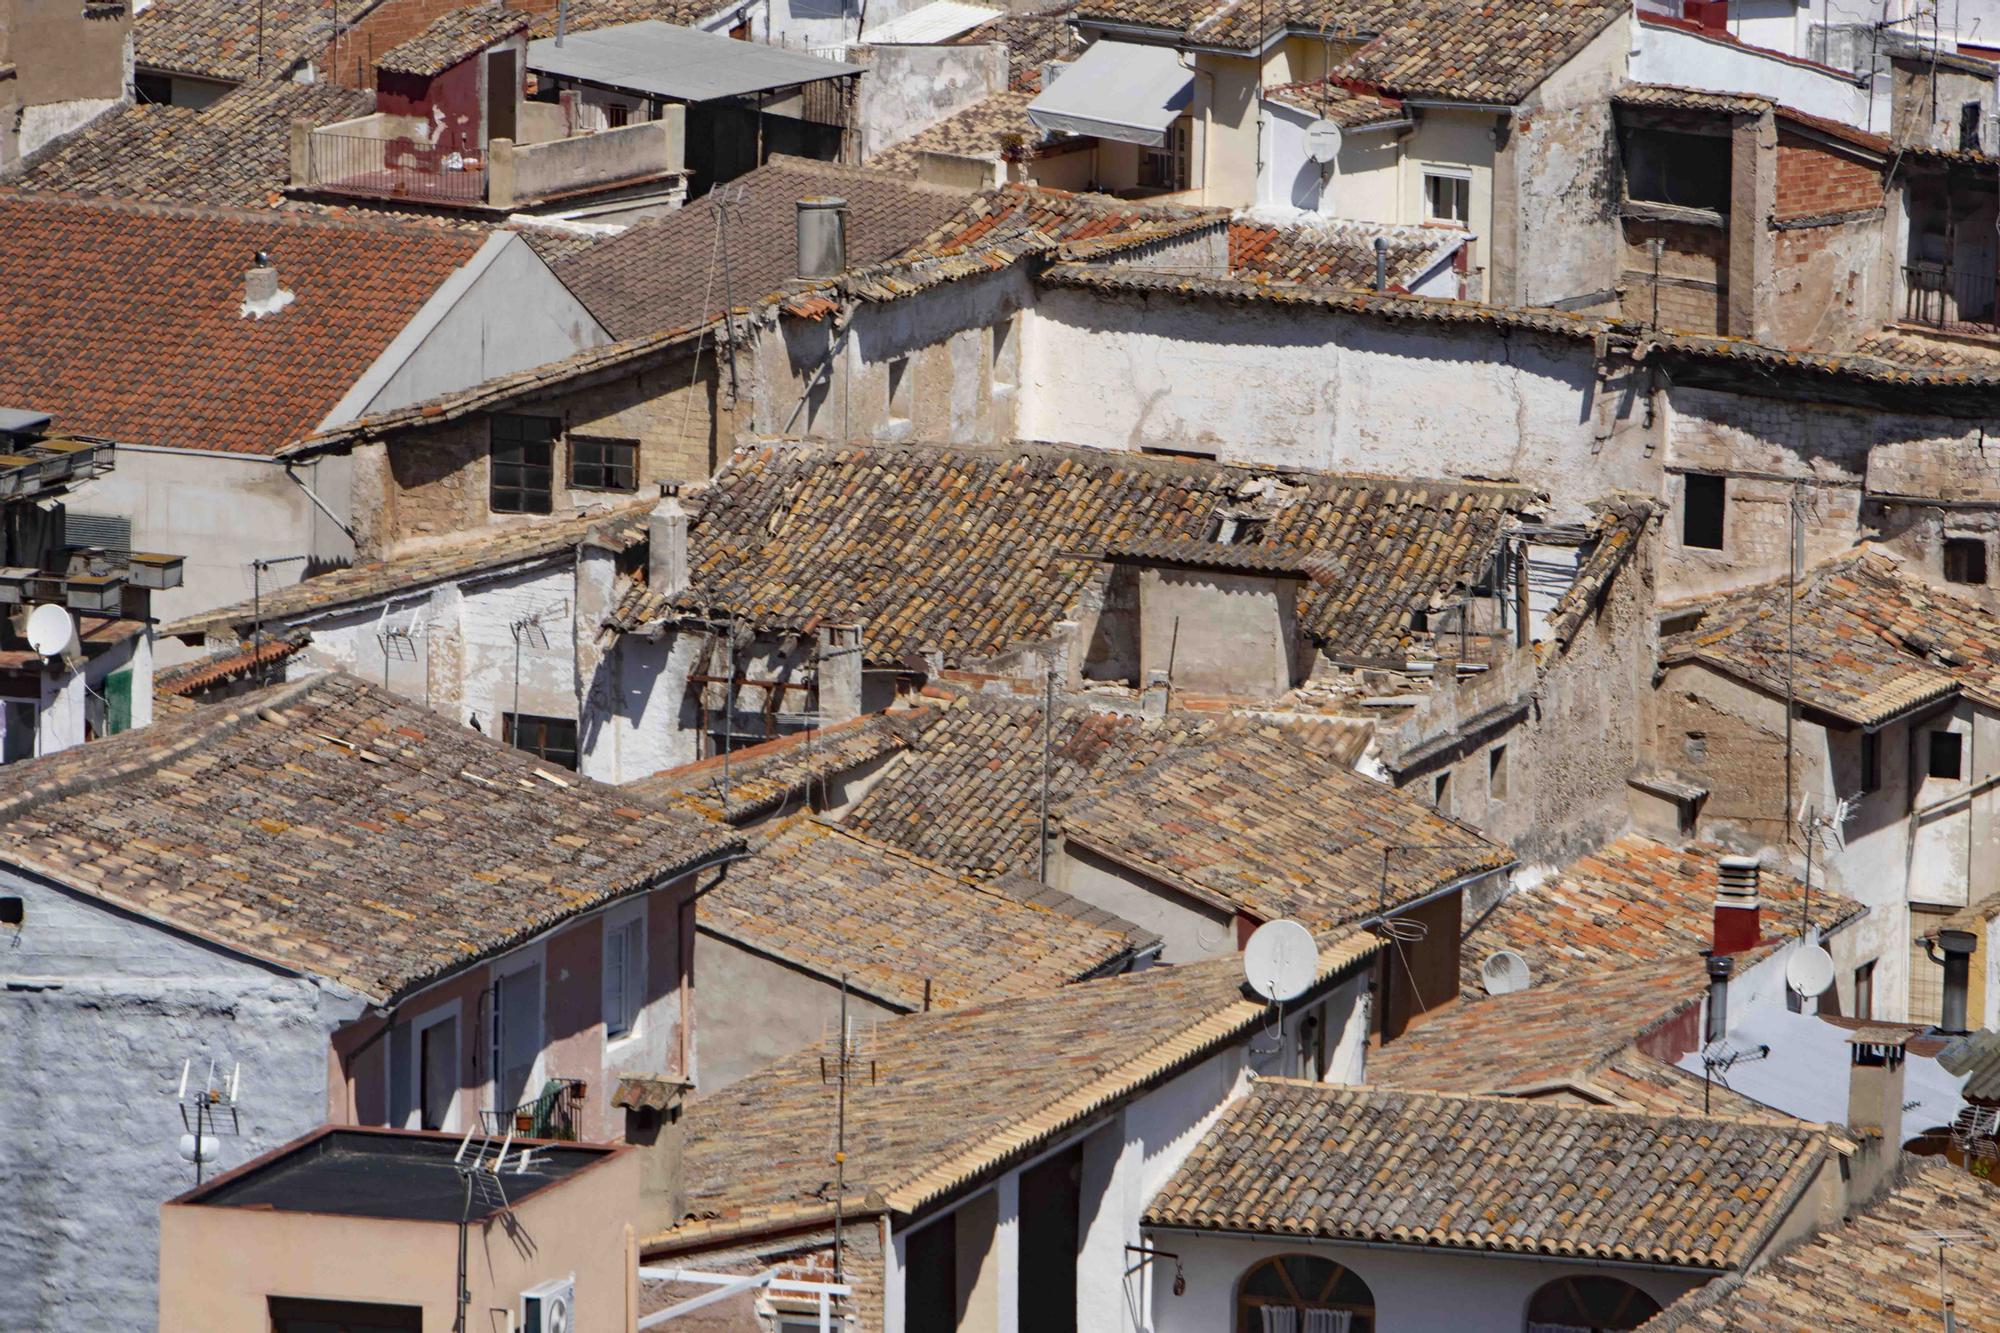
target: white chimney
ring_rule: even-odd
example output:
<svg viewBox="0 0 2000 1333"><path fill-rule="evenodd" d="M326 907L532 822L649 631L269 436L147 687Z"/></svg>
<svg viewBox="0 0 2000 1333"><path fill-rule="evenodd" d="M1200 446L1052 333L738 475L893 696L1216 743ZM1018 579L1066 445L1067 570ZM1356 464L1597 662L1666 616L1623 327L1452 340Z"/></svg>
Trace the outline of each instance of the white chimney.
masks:
<svg viewBox="0 0 2000 1333"><path fill-rule="evenodd" d="M282 310L295 299L292 292L281 289L277 272L267 252L259 251L255 256L253 264L244 274L244 298L240 308L241 317L259 319Z"/></svg>
<svg viewBox="0 0 2000 1333"><path fill-rule="evenodd" d="M862 712L863 662L862 634L859 625L823 626L819 629L816 670L818 726L832 726L857 718Z"/></svg>
<svg viewBox="0 0 2000 1333"><path fill-rule="evenodd" d="M664 484L661 498L649 517L649 542L648 581L653 592L660 596L673 597L685 592L690 582L688 557L689 517L678 501L678 485Z"/></svg>

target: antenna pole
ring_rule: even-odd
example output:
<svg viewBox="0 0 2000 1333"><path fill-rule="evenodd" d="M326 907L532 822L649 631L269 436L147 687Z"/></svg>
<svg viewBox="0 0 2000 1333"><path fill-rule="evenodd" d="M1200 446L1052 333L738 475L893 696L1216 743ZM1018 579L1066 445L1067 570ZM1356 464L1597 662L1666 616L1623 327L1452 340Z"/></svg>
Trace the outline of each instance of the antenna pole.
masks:
<svg viewBox="0 0 2000 1333"><path fill-rule="evenodd" d="M840 1019L836 1068L837 1090L837 1117L834 1249L834 1283L844 1283L844 1189L845 1147L845 1100L848 1060L848 976L843 970L840 981Z"/></svg>
<svg viewBox="0 0 2000 1333"><path fill-rule="evenodd" d="M1799 572L1800 520L1800 488L1796 483L1788 503L1788 527L1787 576L1785 595L1786 611L1785 727L1784 734L1784 821L1788 826L1793 808L1793 776L1795 696L1794 677L1796 656L1795 639L1795 604Z"/></svg>
<svg viewBox="0 0 2000 1333"><path fill-rule="evenodd" d="M1042 738L1038 852L1038 877L1046 884L1048 867L1048 832L1050 773L1052 742L1052 726L1055 697L1055 672L1052 664L1047 670L1045 684L1044 720Z"/></svg>

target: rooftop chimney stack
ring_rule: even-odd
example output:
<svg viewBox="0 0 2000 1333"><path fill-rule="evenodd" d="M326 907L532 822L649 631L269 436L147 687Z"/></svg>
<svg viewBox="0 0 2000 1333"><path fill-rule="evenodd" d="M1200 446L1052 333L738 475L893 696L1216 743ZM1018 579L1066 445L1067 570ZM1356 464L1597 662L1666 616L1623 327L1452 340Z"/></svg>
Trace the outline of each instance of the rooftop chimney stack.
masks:
<svg viewBox="0 0 2000 1333"><path fill-rule="evenodd" d="M1378 236L1373 239L1373 246L1375 257L1375 275L1374 290L1379 293L1386 291L1388 284L1388 243L1385 237Z"/></svg>
<svg viewBox="0 0 2000 1333"><path fill-rule="evenodd" d="M292 301L293 294L280 288L278 274L269 254L261 250L255 253L252 266L244 272L244 297L240 311L244 317L259 318L276 313Z"/></svg>
<svg viewBox="0 0 2000 1333"><path fill-rule="evenodd" d="M685 592L689 585L688 544L690 519L678 501L678 486L662 485L662 497L648 518L649 544L648 581L655 594L670 597Z"/></svg>
<svg viewBox="0 0 2000 1333"><path fill-rule="evenodd" d="M1848 1127L1860 1136L1879 1135L1889 1144L1900 1148L1904 1089L1905 1029L1866 1026L1851 1033L1848 1038L1851 1059Z"/></svg>
<svg viewBox="0 0 2000 1333"><path fill-rule="evenodd" d="M621 1075L612 1098L613 1107L623 1112L623 1141L642 1152L639 1217L633 1219L636 1232L644 1238L677 1225L687 1216L683 1163L685 1130L681 1122L685 1097L692 1085L666 1075Z"/></svg>
<svg viewBox="0 0 2000 1333"><path fill-rule="evenodd" d="M1977 937L1973 932L1954 929L1939 930L1935 943L1925 940L1925 953L1944 968L1941 1015L1937 1030L1944 1035L1965 1035L1969 1030L1967 1024L1970 962L1977 945Z"/></svg>
<svg viewBox="0 0 2000 1333"><path fill-rule="evenodd" d="M817 196L798 200L796 207L798 277L802 279L817 279L835 276L846 269L846 231L848 203L843 197Z"/></svg>
<svg viewBox="0 0 2000 1333"><path fill-rule="evenodd" d="M1733 971L1733 958L1726 956L1712 956L1707 959L1706 967L1709 983L1704 1044L1720 1041L1726 1036L1728 1024L1728 984Z"/></svg>
<svg viewBox="0 0 2000 1333"><path fill-rule="evenodd" d="M862 713L863 652L861 627L854 625L821 626L818 632L818 648L816 670L818 726L832 726L852 720Z"/></svg>
<svg viewBox="0 0 2000 1333"><path fill-rule="evenodd" d="M1756 859L1742 856L1723 856L1718 863L1718 886L1713 915L1713 953L1721 957L1757 947L1761 941L1760 866Z"/></svg>

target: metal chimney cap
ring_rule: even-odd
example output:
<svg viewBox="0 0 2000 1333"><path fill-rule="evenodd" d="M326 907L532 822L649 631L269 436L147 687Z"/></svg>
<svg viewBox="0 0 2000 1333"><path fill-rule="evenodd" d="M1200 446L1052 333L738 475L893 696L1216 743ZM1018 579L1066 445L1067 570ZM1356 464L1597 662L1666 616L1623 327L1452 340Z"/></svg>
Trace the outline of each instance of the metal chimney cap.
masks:
<svg viewBox="0 0 2000 1333"><path fill-rule="evenodd" d="M1948 953L1964 954L1968 955L1976 951L1978 943L1976 934L1970 931L1948 928L1937 931L1937 938L1941 949Z"/></svg>
<svg viewBox="0 0 2000 1333"><path fill-rule="evenodd" d="M1733 973L1734 957L1730 955L1717 955L1706 958L1706 970L1711 979L1726 979Z"/></svg>
<svg viewBox="0 0 2000 1333"><path fill-rule="evenodd" d="M836 196L807 196L797 200L797 207L802 210L837 209L846 209L849 203L845 198Z"/></svg>

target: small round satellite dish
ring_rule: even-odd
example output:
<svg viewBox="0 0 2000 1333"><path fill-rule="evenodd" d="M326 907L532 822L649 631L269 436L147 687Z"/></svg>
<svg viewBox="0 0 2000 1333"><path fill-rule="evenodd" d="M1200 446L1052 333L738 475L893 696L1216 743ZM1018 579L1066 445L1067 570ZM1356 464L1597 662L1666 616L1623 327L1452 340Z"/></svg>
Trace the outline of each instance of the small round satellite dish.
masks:
<svg viewBox="0 0 2000 1333"><path fill-rule="evenodd" d="M1337 157L1341 149L1343 137L1340 127L1332 121L1321 119L1313 122L1306 128L1306 147L1308 156L1316 163L1323 165L1333 162Z"/></svg>
<svg viewBox="0 0 2000 1333"><path fill-rule="evenodd" d="M26 637L35 652L45 657L58 655L68 649L74 634L73 622L68 611L59 604L46 603L37 606L30 612L26 625Z"/></svg>
<svg viewBox="0 0 2000 1333"><path fill-rule="evenodd" d="M1528 963L1522 955L1510 950L1498 950L1481 963L1481 979L1483 987L1489 995L1500 995L1522 991L1529 987L1531 979Z"/></svg>
<svg viewBox="0 0 2000 1333"><path fill-rule="evenodd" d="M1268 1001L1282 1003L1298 997L1311 985L1318 968L1318 950L1310 932L1300 924L1287 920L1276 920L1258 927L1246 944L1243 953L1244 973L1250 988Z"/></svg>
<svg viewBox="0 0 2000 1333"><path fill-rule="evenodd" d="M1829 953L1823 947L1814 944L1803 946L1794 952L1786 967L1787 984L1803 997L1810 998L1823 994L1833 983L1835 975L1833 962Z"/></svg>

